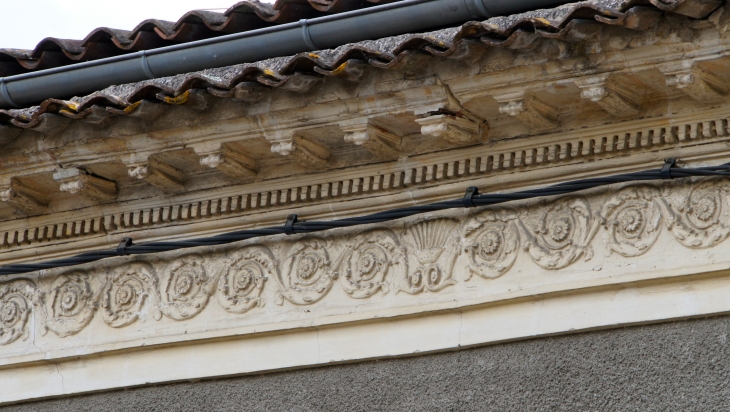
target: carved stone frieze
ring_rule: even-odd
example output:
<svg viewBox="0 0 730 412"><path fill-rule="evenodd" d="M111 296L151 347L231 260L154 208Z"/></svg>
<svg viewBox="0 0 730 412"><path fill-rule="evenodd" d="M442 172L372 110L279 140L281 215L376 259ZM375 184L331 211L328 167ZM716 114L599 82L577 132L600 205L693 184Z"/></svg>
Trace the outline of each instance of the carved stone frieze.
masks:
<svg viewBox="0 0 730 412"><path fill-rule="evenodd" d="M504 213L488 213L474 218L465 229L465 236L467 243L465 250L469 254L470 263L468 267L470 272L467 279L473 274L489 279L497 278L507 272L513 265L517 257L520 237L516 226L513 221L515 217L513 212L508 211Z"/></svg>
<svg viewBox="0 0 730 412"><path fill-rule="evenodd" d="M436 219L428 219L409 223L403 240L409 244L411 253L407 254L409 263L405 277L398 286L398 290L411 294L416 294L424 291L437 292L457 282L453 279L452 267L459 252L455 246L458 239L454 236L460 223L457 219L438 218Z"/></svg>
<svg viewBox="0 0 730 412"><path fill-rule="evenodd" d="M149 306L154 308L159 301L157 280L154 269L151 265L143 263L134 263L116 270L105 287L101 299L101 311L104 321L110 326L116 328L129 325L137 321L145 308L148 300L152 300ZM158 320L162 317L158 309L153 309L152 317Z"/></svg>
<svg viewBox="0 0 730 412"><path fill-rule="evenodd" d="M19 339L26 339L28 335L27 323L33 308L33 303L36 296L36 286L33 282L24 279L20 279L0 285L0 346L9 344Z"/></svg>
<svg viewBox="0 0 730 412"><path fill-rule="evenodd" d="M219 278L217 298L221 306L228 312L238 314L244 313L255 307L265 305L260 296L267 278L276 276L277 270L274 256L269 249L262 247L250 247L237 254L227 266Z"/></svg>
<svg viewBox="0 0 730 412"><path fill-rule="evenodd" d="M339 229L313 236L276 237L258 242L118 260L101 261L80 269L57 269L26 277L10 278L0 283L0 346L11 344L28 336L33 325L60 338L84 332L98 313L100 318L94 327L122 328L145 321L134 328L145 328L151 322L187 321L200 316L213 299L221 314L255 317L273 310L278 317L291 310L303 313L356 299L372 305L382 300L431 299L467 286L459 284L473 278L496 283L512 282L520 290L521 276L528 272L532 278L570 276L574 266L595 274L610 259L619 259L619 268L628 259L642 259L660 244L700 252L718 246L730 236L730 179L714 178L624 185L584 194L569 195L549 200L536 200L508 206L451 211L359 228ZM483 288L473 280L468 288Z"/></svg>
<svg viewBox="0 0 730 412"><path fill-rule="evenodd" d="M43 303L41 307L44 316L42 333L46 333L49 329L60 337L66 337L78 333L92 320L97 309L101 289L98 285L94 286L90 275L82 271L76 271L58 277L53 283L48 294L40 294L40 299Z"/></svg>
<svg viewBox="0 0 730 412"><path fill-rule="evenodd" d="M389 273L397 273L394 278L401 278L408 267L404 248L401 247L396 234L389 230L378 229L355 236L350 244L344 263L344 274L340 277L343 289L353 298L367 298L382 290L384 294L389 292L390 288L387 278Z"/></svg>
<svg viewBox="0 0 730 412"><path fill-rule="evenodd" d="M281 271L276 278L280 286L280 290L277 303L282 304L284 299L298 305L304 305L314 303L322 299L329 291L339 275L337 269L339 265L331 261L326 240L318 238L308 238L297 243L292 246L283 262Z"/></svg>
<svg viewBox="0 0 730 412"><path fill-rule="evenodd" d="M160 309L165 316L177 320L183 320L195 316L204 309L215 289L217 276L210 276L204 264L204 258L199 255L189 255L171 263L167 267L161 280L161 302Z"/></svg>

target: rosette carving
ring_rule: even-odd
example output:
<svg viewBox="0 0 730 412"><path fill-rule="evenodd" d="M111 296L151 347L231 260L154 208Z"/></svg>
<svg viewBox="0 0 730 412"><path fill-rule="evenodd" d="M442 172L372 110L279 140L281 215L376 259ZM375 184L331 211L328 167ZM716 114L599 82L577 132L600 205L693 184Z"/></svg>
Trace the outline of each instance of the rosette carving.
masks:
<svg viewBox="0 0 730 412"><path fill-rule="evenodd" d="M92 320L98 306L98 300L101 288L93 289L89 275L84 272L78 271L70 274L60 276L52 285L50 294L44 300L43 306L45 318L44 333L49 329L62 338L78 333Z"/></svg>
<svg viewBox="0 0 730 412"><path fill-rule="evenodd" d="M381 290L385 293L390 292L386 278L393 265L400 265L407 273L407 265L403 251L400 247L396 234L389 230L377 230L360 234L354 238L344 259L345 272L341 279L342 288L352 297L357 299L368 298Z"/></svg>
<svg viewBox="0 0 730 412"><path fill-rule="evenodd" d="M407 255L411 261L414 257L417 262L410 262L403 281L398 289L411 294L419 293L425 290L432 292L437 292L457 282L452 279L452 270L457 254L455 231L458 225L458 220L449 218L439 218L411 223L407 230L407 238L415 253Z"/></svg>
<svg viewBox="0 0 730 412"><path fill-rule="evenodd" d="M582 198L564 198L554 202L544 210L535 230L531 233L525 229L529 239L524 246L536 264L546 269L556 270L566 267L585 255L587 261L592 255L592 251L588 245L595 231L589 225L591 221L589 204Z"/></svg>
<svg viewBox="0 0 730 412"><path fill-rule="evenodd" d="M506 215L499 216L491 211L487 214L477 217L470 222L465 231L466 239L468 243L465 249L470 259L468 279L473 274L489 279L497 278L507 272L515 262L518 253L519 243L519 237L518 230L514 223L509 221L514 217Z"/></svg>
<svg viewBox="0 0 730 412"><path fill-rule="evenodd" d="M27 325L29 317L33 309L32 303L36 293L36 288L34 283L28 280L16 280L0 285L0 346L6 345L12 343L21 338L24 340L28 338L28 330Z"/></svg>
<svg viewBox="0 0 730 412"><path fill-rule="evenodd" d="M604 223L608 240L607 245L610 251L626 257L633 257L642 255L655 243L659 235L662 216L658 198L660 194L658 189L648 186L626 187L609 200L603 208Z"/></svg>
<svg viewBox="0 0 730 412"><path fill-rule="evenodd" d="M677 208L679 213L674 216L674 221L670 224L669 229L678 241L686 247L695 248L705 248L713 246L725 240L730 232L730 211L728 211L728 187L723 184L722 180L714 179L700 183L693 187L686 199Z"/></svg>
<svg viewBox="0 0 730 412"><path fill-rule="evenodd" d="M161 304L160 309L165 316L177 320L182 320L190 318L201 312L207 304L210 296L215 288L215 279L209 276L203 264L204 260L202 256L196 255L188 255L177 260L169 265L161 282L162 289L160 296Z"/></svg>
<svg viewBox="0 0 730 412"><path fill-rule="evenodd" d="M238 314L244 313L257 306L263 306L263 302L260 297L265 283L269 276L276 275L276 269L275 259L269 250L261 245L244 249L227 265L218 281L218 290L217 299L221 306L228 312Z"/></svg>
<svg viewBox="0 0 730 412"><path fill-rule="evenodd" d="M147 300L151 298L157 303L157 280L154 274L154 269L147 263L133 263L115 271L103 291L101 301L101 311L103 319L109 326L117 328L129 325L138 320L145 307ZM152 309L153 317L158 320L162 317L158 309Z"/></svg>
<svg viewBox="0 0 730 412"><path fill-rule="evenodd" d="M278 303L283 303L283 299L298 305L312 304L322 299L331 288L334 281L339 275L335 269L338 265L331 262L325 240L317 238L308 238L299 241L293 245L284 261L282 270L276 278L280 287Z"/></svg>

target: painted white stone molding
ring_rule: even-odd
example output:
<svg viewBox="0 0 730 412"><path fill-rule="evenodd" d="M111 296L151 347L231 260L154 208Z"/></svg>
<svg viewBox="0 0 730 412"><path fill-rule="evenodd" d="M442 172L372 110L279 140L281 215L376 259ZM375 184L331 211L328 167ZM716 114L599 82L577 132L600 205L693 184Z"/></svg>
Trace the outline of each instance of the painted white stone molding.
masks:
<svg viewBox="0 0 730 412"><path fill-rule="evenodd" d="M489 294L489 283L475 284L473 275L487 282L522 282L527 272L532 282L549 282L571 274L574 266L591 265L600 278L602 264L626 265L626 259L640 259L662 243L662 251L670 247L699 252L720 246L730 235L730 179L716 178L625 185L584 194L483 209L457 210L359 228L333 230L318 236L281 236L243 244L97 262L81 268L60 269L4 280L0 285L0 347L18 345L27 336L44 336L49 329L59 339L81 334L98 317L97 328L121 329L137 323L133 330L154 329L155 323L191 321L209 311L220 313L205 315L222 322L236 322L241 315L256 321L267 309L277 320L301 309L306 313L331 307L349 310L352 299L374 307L387 296L390 305L417 304L458 292L469 280L469 288ZM218 302L217 309L209 309L211 300ZM278 305L267 306L267 300Z"/></svg>
<svg viewBox="0 0 730 412"><path fill-rule="evenodd" d="M502 114L514 117L529 126L539 130L553 128L558 125L558 113L556 108L536 98L535 96L527 94L523 91L518 91L499 95L495 95L494 98L500 105L498 111Z"/></svg>
<svg viewBox="0 0 730 412"><path fill-rule="evenodd" d="M421 133L423 134L441 138L446 141L453 144L466 144L475 142L480 139L480 135L479 124L469 119L445 114L438 114L416 119L416 122L421 125Z"/></svg>
<svg viewBox="0 0 730 412"><path fill-rule="evenodd" d="M234 180L246 180L255 177L258 169L256 161L238 150L234 150L227 146L219 144L214 144L210 145L205 145L198 147L194 147L194 151L200 156L200 164L207 167L218 170Z"/></svg>
<svg viewBox="0 0 730 412"><path fill-rule="evenodd" d="M71 194L79 194L96 201L109 201L115 199L117 191L116 183L90 175L86 171L76 168L59 169L52 177L60 184L59 188L61 192L67 192Z"/></svg>
<svg viewBox="0 0 730 412"><path fill-rule="evenodd" d="M393 158L398 156L401 151L401 137L383 128L372 124L368 123L366 124L344 125L339 127L345 132L344 141L363 147L371 153L379 157L386 158Z"/></svg>
<svg viewBox="0 0 730 412"><path fill-rule="evenodd" d="M286 157L306 167L317 168L322 168L326 167L330 154L329 150L318 144L304 139L300 137L294 137L287 139L274 141L271 147L272 152Z"/></svg>
<svg viewBox="0 0 730 412"><path fill-rule="evenodd" d="M174 193L184 191L184 173L172 166L155 159L149 159L148 162L129 165L128 174L132 179L144 180L150 184L168 193Z"/></svg>
<svg viewBox="0 0 730 412"><path fill-rule="evenodd" d="M25 213L38 213L46 210L48 203L48 198L40 192L23 184L17 179L11 179L9 185L0 187L0 202L5 202L11 205L18 210Z"/></svg>
<svg viewBox="0 0 730 412"><path fill-rule="evenodd" d="M608 75L599 75L575 80L575 84L581 88L581 97L597 104L606 111L617 117L623 117L637 115L640 111L640 106L636 100L640 100L632 96L637 93L620 87L615 83L609 83Z"/></svg>

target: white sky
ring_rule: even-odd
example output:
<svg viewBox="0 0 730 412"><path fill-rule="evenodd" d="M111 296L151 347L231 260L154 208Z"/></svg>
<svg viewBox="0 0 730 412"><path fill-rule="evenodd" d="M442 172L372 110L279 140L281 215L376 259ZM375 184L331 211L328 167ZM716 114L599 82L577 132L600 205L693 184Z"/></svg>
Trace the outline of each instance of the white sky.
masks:
<svg viewBox="0 0 730 412"><path fill-rule="evenodd" d="M71 39L83 39L93 28L104 27L131 30L140 22L149 18L154 18L176 22L185 12L196 9L222 9L217 11L223 12L238 1L234 0L63 0L0 0L2 11L0 18L0 48L33 49L38 42L47 37L53 37Z"/></svg>

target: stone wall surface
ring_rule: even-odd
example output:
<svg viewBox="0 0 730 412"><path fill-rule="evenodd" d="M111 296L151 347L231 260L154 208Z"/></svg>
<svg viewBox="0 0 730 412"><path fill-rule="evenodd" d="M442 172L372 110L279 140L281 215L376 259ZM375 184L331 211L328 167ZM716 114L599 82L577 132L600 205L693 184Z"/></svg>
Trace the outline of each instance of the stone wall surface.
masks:
<svg viewBox="0 0 730 412"><path fill-rule="evenodd" d="M354 411L395 410L623 410L657 411L662 410L726 410L730 392L730 317L724 316L592 332L501 344L453 352L215 380L169 384L9 406L2 411L107 411L200 410L233 411L281 410L298 411L345 410Z"/></svg>

